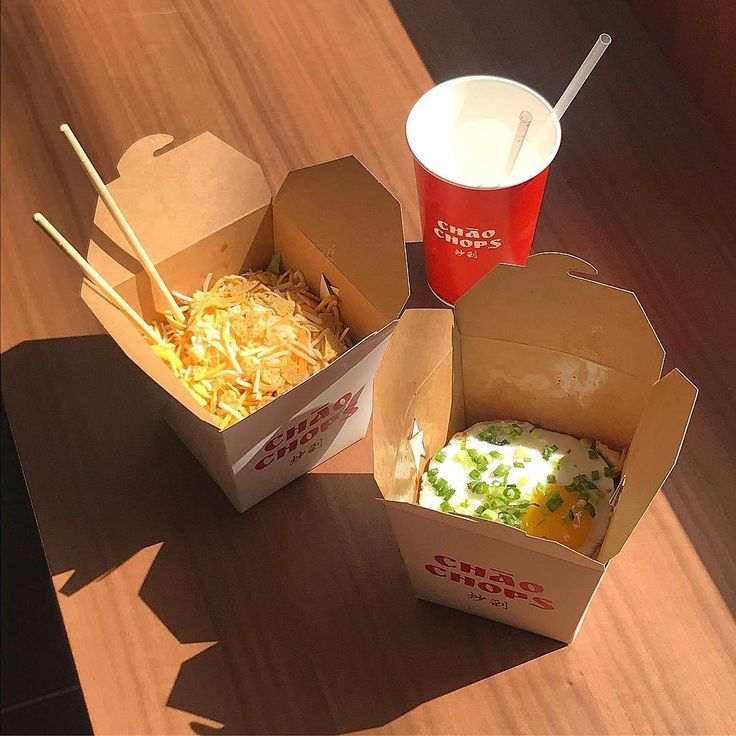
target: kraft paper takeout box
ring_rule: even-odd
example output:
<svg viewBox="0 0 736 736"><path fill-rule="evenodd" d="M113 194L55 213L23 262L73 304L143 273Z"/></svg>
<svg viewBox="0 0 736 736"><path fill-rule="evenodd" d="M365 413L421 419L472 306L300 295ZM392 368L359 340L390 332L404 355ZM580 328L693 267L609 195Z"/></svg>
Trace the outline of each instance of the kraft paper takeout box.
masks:
<svg viewBox="0 0 736 736"><path fill-rule="evenodd" d="M371 414L373 377L408 292L407 268L399 203L353 156L290 172L273 200L259 165L213 135L205 133L192 140L161 152L174 138L157 134L139 140L125 152L118 165L119 177L108 186L170 288L188 294L201 287L209 272L214 278L267 266L274 251L281 251L284 265L301 270L315 294L331 288L339 297L342 320L350 326L355 345L326 368L250 416L221 432L210 414L199 405L126 318L88 286L82 288L83 299L124 352L170 396L165 413L168 422L241 512L365 435ZM167 305L146 276L102 202L98 200L88 260L149 321Z"/></svg>
<svg viewBox="0 0 736 736"><path fill-rule="evenodd" d="M665 353L635 295L570 273L596 274L594 267L570 255L551 253L531 256L526 267L501 265L480 281L450 309L405 311L393 336L376 379L374 414L374 471L412 583L419 597L568 642L573 640L611 559L620 551L675 464L698 391L677 369L660 378ZM424 508L416 504L420 479L427 462L453 434L485 419L520 419L574 436L599 439L615 449L628 448L622 475L622 489L597 561L553 541L533 537L503 524Z"/></svg>

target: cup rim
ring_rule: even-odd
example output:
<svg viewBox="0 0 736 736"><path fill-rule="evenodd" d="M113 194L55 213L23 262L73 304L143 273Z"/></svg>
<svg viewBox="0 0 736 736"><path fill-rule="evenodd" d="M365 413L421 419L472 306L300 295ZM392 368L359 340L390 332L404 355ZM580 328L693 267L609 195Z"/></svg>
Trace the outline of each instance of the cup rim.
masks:
<svg viewBox="0 0 736 736"><path fill-rule="evenodd" d="M427 172L438 179L454 186L473 191L490 191L506 189L520 185L532 180L548 168L558 153L561 143L562 132L560 122L554 114L553 107L544 97L533 89L515 80L503 77L491 75L469 75L451 79L434 86L421 95L413 105L407 117L405 127L405 139L415 161ZM475 186L464 184L442 176L433 170L423 162L412 145L409 133L409 122L417 107L422 100L440 88L453 86L475 80L488 80L508 83L525 90L538 99L549 111L554 121L556 132L556 141L550 154L534 173L519 179L513 179L502 187L490 186Z"/></svg>

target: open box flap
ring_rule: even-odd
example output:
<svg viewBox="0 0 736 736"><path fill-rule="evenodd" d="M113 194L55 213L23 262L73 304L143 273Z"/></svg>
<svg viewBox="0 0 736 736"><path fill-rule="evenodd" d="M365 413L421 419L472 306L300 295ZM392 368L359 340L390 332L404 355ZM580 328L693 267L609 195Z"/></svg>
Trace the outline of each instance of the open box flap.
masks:
<svg viewBox="0 0 736 736"><path fill-rule="evenodd" d="M659 377L665 353L634 293L571 275L575 271L594 275L597 271L587 262L567 254L545 253L531 256L526 267L502 264L483 278L455 304L455 320L461 336L466 414L468 424L487 419L502 418L524 419L557 431L594 437L619 448L630 442L650 389Z"/></svg>
<svg viewBox="0 0 736 736"><path fill-rule="evenodd" d="M259 165L209 132L159 154L154 153L174 140L170 135L152 135L139 140L124 153L118 165L120 177L107 186L155 264L161 264L236 222L253 215L256 221L249 230L252 238L268 209L271 195ZM115 288L142 270L130 247L101 200L98 199L94 222L98 229L89 247L88 260ZM230 256L221 265L222 273L238 273L251 242L243 242L241 235L240 242L217 244L231 247ZM179 274L173 281L162 267L161 272L171 289L185 289L186 274Z"/></svg>
<svg viewBox="0 0 736 736"><path fill-rule="evenodd" d="M623 487L598 558L601 562L606 563L621 550L676 463L689 422L697 395L697 389L679 370L672 370L652 388L648 402L628 451L622 474Z"/></svg>
<svg viewBox="0 0 736 736"><path fill-rule="evenodd" d="M290 172L274 199L274 214L276 230L288 230L283 224L286 219L313 244L324 257L310 270L305 253L299 253L306 267L300 267L313 289L317 288L322 272L341 289L341 299L349 300L349 295L323 265L322 260L326 259L367 301L381 318L381 324L374 324L371 331L378 329L398 315L408 296L408 277L400 207L394 198L354 156L344 158ZM285 262L289 263L288 253L284 250Z"/></svg>
<svg viewBox="0 0 736 736"><path fill-rule="evenodd" d="M451 310L417 309L404 312L392 336L376 376L374 387L373 441L374 445L374 477L385 498L394 499L413 500L416 490L417 468L414 455L409 441L416 420L423 434L425 448L437 445L437 449L445 443L452 400L452 351L453 317ZM433 399L429 407L416 407L417 393L429 382L435 387L431 392Z"/></svg>
<svg viewBox="0 0 736 736"><path fill-rule="evenodd" d="M505 542L538 553L553 557L573 564L592 569L603 570L603 565L599 562L583 555L557 542L542 538L529 536L522 531L500 523L482 519L476 519L465 515L445 513L406 502L385 500L389 513L400 512L422 518L430 518L443 524L491 539Z"/></svg>
<svg viewBox="0 0 736 736"><path fill-rule="evenodd" d="M155 152L173 141L170 135L152 135L139 140L124 153L118 165L120 177L109 184L109 189L169 287L187 293L200 286L207 271L220 275L239 272L252 245L257 244L260 253L271 240L270 193L259 165L213 135L207 132L156 157ZM164 302L133 254L132 250L102 202L98 199L94 222L97 228L89 245L88 260L135 309L150 321ZM199 405L163 362L155 355L137 329L112 306L87 286L82 287L82 297L98 319L127 355L169 394L210 425L216 425L215 419Z"/></svg>
<svg viewBox="0 0 736 736"><path fill-rule="evenodd" d="M572 275L576 272L593 275L598 272L592 265L572 255L559 253L542 253L530 256L525 267L502 264L485 276L455 304L456 323L462 337L487 337L495 340L526 344L577 356L647 380L652 384L658 380L663 363L664 351L635 295L631 292Z"/></svg>

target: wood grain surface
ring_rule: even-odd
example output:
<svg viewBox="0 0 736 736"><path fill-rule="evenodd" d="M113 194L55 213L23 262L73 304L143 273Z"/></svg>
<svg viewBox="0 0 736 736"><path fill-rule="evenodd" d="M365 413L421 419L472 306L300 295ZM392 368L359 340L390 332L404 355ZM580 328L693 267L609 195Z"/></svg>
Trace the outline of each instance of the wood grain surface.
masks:
<svg viewBox="0 0 736 736"><path fill-rule="evenodd" d="M607 733L736 733L734 508L736 253L732 218L736 205L733 165L701 111L681 104L682 86L623 2L382 2L263 2L172 0L4 0L2 8L2 388L95 732L100 733ZM414 599L372 477L369 439L356 445L240 516L158 416L161 394L118 350L78 299L79 275L31 224L31 212L40 208L78 244L87 243L95 196L57 127L64 120L73 126L107 181L123 149L142 135L166 131L182 141L208 129L261 162L273 188L289 169L355 152L403 204L407 240L419 238L410 156L403 141L403 120L414 99L433 82L466 72L494 73L518 78L554 101L597 34L606 29L616 40L565 119L562 148L551 174L534 250L567 250L597 264L601 279L636 291L668 351L668 365L678 365L702 390L679 464L625 550L613 562L576 644L566 647L541 637ZM427 303L419 247L411 246L413 304Z"/></svg>
<svg viewBox="0 0 736 736"><path fill-rule="evenodd" d="M732 42L736 27L736 6L732 0L710 0L707 4L695 0L627 0L635 13L683 81L691 99L697 102L712 123L721 133L732 154L736 156L736 46Z"/></svg>

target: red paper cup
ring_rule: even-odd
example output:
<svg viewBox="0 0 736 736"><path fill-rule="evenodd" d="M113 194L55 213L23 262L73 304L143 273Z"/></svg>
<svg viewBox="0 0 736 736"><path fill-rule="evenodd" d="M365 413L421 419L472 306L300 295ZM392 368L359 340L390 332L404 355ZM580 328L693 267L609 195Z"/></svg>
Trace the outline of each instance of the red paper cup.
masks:
<svg viewBox="0 0 736 736"><path fill-rule="evenodd" d="M561 128L550 104L534 90L511 80L489 76L468 76L444 82L424 94L411 109L406 126L407 141L414 157L428 280L431 289L443 301L452 304L479 279L500 262L524 265L530 252L550 165L560 146ZM504 177L506 164L522 110L530 111L533 117L526 139L510 176Z"/></svg>

